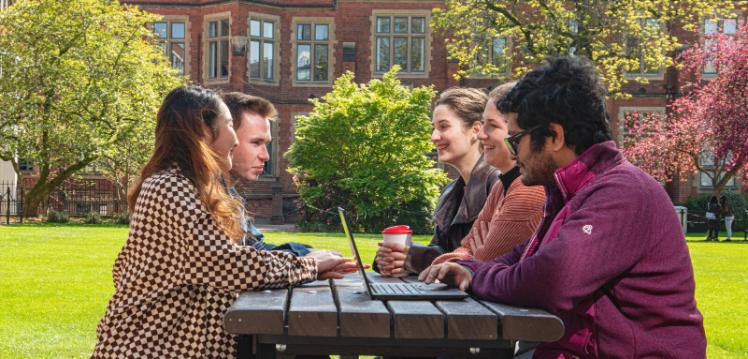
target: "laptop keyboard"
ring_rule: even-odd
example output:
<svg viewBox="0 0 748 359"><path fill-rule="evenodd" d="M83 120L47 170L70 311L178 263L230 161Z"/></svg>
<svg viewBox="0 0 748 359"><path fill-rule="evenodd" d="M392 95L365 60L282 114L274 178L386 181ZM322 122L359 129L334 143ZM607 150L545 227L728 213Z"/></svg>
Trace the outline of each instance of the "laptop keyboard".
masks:
<svg viewBox="0 0 748 359"><path fill-rule="evenodd" d="M412 284L398 283L374 283L370 285L373 293L380 294L417 294L422 292L416 286Z"/></svg>

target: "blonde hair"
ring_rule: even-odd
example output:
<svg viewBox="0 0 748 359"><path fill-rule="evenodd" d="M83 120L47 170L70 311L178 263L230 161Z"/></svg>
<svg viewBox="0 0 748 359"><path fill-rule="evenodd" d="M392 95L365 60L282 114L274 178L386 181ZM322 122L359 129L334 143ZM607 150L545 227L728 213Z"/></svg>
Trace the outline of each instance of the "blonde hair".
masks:
<svg viewBox="0 0 748 359"><path fill-rule="evenodd" d="M488 95L488 105L497 106L498 102L511 91L511 90L517 83L517 81L512 81L499 85L490 91Z"/></svg>

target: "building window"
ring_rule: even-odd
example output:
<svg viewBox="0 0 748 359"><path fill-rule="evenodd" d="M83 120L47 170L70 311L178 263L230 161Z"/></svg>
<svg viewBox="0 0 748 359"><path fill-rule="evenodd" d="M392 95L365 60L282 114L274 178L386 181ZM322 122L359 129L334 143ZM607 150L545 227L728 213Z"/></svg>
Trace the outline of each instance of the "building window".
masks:
<svg viewBox="0 0 748 359"><path fill-rule="evenodd" d="M270 81L275 81L275 63L276 41L276 21L272 20L264 19L251 18L249 22L250 45L249 48L249 78Z"/></svg>
<svg viewBox="0 0 748 359"><path fill-rule="evenodd" d="M186 54L185 37L185 22L181 21L161 21L153 23L153 29L163 50L164 55L170 60L171 66L179 71L180 75L184 75L185 71Z"/></svg>
<svg viewBox="0 0 748 359"><path fill-rule="evenodd" d="M228 79L229 75L229 47L230 25L229 19L213 20L209 21L207 30L208 38L208 54L207 58L208 62L208 80L217 80Z"/></svg>
<svg viewBox="0 0 748 359"><path fill-rule="evenodd" d="M0 10L4 9L8 7L14 3L16 1L12 0L0 0Z"/></svg>
<svg viewBox="0 0 748 359"><path fill-rule="evenodd" d="M705 40L705 47L712 47L716 40L712 37L720 33L726 35L733 36L737 33L738 21L737 19L709 19L704 21L704 35L706 36ZM712 61L707 61L704 67L703 74L716 74L717 71L716 67Z"/></svg>
<svg viewBox="0 0 748 359"><path fill-rule="evenodd" d="M708 172L699 172L699 187L702 189L712 189L712 181L707 173ZM736 181L735 177L733 177L725 184L725 188L732 189L736 188Z"/></svg>
<svg viewBox="0 0 748 359"><path fill-rule="evenodd" d="M19 159L18 162L18 166L20 171L25 172L33 172L34 168L33 163L24 159Z"/></svg>
<svg viewBox="0 0 748 359"><path fill-rule="evenodd" d="M402 73L421 74L426 74L427 44L427 34L428 20L426 16L385 16L377 15L375 19L374 62L375 73L384 73L390 70L393 65L400 65Z"/></svg>
<svg viewBox="0 0 748 359"><path fill-rule="evenodd" d="M298 81L323 82L327 82L329 78L330 38L330 24L296 23L296 75L295 79Z"/></svg>
<svg viewBox="0 0 748 359"><path fill-rule="evenodd" d="M509 62L506 54L507 48L507 42L506 38L495 38L488 45L483 47L476 55L475 59L476 63L482 65L491 64L501 73L508 73L508 66ZM479 76L483 74L475 74Z"/></svg>
<svg viewBox="0 0 748 359"><path fill-rule="evenodd" d="M626 64L626 74L640 76L657 76L661 75L661 67L648 63L643 50L646 47L651 45L644 43L645 40L656 37L658 33L662 31L661 26L657 19L651 18L638 20L642 33L648 35L644 37L633 34L626 35L625 46L625 55L633 64Z"/></svg>
<svg viewBox="0 0 748 359"><path fill-rule="evenodd" d="M659 114L664 117L666 112L664 107L622 107L619 111L618 118L619 124L617 137L619 146L621 149L633 146L634 140L629 134L629 128L632 128L633 122L645 116L653 114ZM647 135L649 131L646 129L642 129L642 135Z"/></svg>

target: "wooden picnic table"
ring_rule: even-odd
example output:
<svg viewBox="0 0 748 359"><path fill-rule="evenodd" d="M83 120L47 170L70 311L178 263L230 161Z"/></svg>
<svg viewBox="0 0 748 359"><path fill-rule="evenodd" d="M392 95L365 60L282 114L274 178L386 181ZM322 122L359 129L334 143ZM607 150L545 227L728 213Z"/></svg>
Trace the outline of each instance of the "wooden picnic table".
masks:
<svg viewBox="0 0 748 359"><path fill-rule="evenodd" d="M458 301L383 301L369 299L360 274L352 274L341 280L317 281L293 288L244 292L227 311L224 320L226 330L235 335L254 335L257 358L275 358L279 356L340 354L345 355L436 356L511 358L516 340L539 342L555 341L563 335L564 327L559 318L541 310L521 308L469 298ZM414 276L402 279L383 277L375 273L366 273L372 282L390 282L413 281Z"/></svg>

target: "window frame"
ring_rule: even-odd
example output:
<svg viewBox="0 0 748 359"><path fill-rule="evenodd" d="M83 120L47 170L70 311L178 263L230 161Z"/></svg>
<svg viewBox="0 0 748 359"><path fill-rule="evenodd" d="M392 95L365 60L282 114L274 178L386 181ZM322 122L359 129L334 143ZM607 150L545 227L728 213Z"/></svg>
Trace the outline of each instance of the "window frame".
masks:
<svg viewBox="0 0 748 359"><path fill-rule="evenodd" d="M391 39L398 37L407 37L408 41L408 55L407 62L411 60L410 50L411 48L411 39L414 37L423 37L424 41L424 52L423 56L424 66L424 72L406 72L404 68L398 73L398 77L403 78L425 79L430 77L431 65L431 51L433 40L433 34L430 22L432 15L432 10L373 10L370 20L371 25L370 30L370 69L372 78L381 78L386 72L377 71L376 38L379 36L387 36ZM378 35L377 31L377 17L390 17L391 30L394 26L394 17L408 17L408 32L398 35L394 31L390 31L387 35ZM424 34L415 36L411 33L413 17L423 17L426 29ZM394 46L390 44L390 65L388 71L392 68L394 61Z"/></svg>
<svg viewBox="0 0 748 359"><path fill-rule="evenodd" d="M232 73L231 68L233 54L232 53L231 44L233 21L230 11L223 12L205 15L203 18L203 32L205 40L203 44L203 73L202 77L203 83L211 85L220 84L228 84L230 81ZM227 77L223 78L219 76L215 78L210 78L210 57L209 52L210 44L213 40L219 42L224 40L227 41L228 51L227 57L228 69ZM211 22L216 21L219 23L219 36L212 38L209 37L209 27ZM229 20L229 34L226 36L220 36L220 22L223 20ZM217 51L220 52L220 44Z"/></svg>
<svg viewBox="0 0 748 359"><path fill-rule="evenodd" d="M667 115L667 109L665 105L660 106L623 106L619 107L618 114L618 132L616 138L619 149L623 150L625 147L625 115L628 113L633 113L637 112L642 114L655 113L659 113L663 115Z"/></svg>
<svg viewBox="0 0 748 359"><path fill-rule="evenodd" d="M639 60L639 72L624 72L624 79L630 81L639 78L650 80L664 80L664 76L667 68L662 67L656 72L649 73L640 71L647 65L644 62L644 54L642 53ZM645 22L648 20L652 19L657 21L661 31L666 31L667 29L664 23L662 23L659 19L648 17L646 18L638 19ZM623 44L624 54L626 53L628 45L629 34L624 34Z"/></svg>
<svg viewBox="0 0 748 359"><path fill-rule="evenodd" d="M292 86L297 87L328 87L332 86L334 79L336 59L334 49L337 43L335 36L335 21L334 17L295 17L292 18L290 35L292 52L291 61L291 74ZM324 44L328 46L328 59L327 80L319 81L315 81L313 72L314 58L314 44ZM312 59L311 76L311 80L297 80L298 44L310 44L312 49L311 53ZM312 25L311 40L298 40L297 33L297 26L302 24L308 24ZM328 40L314 40L315 25L328 25Z"/></svg>
<svg viewBox="0 0 748 359"><path fill-rule="evenodd" d="M724 33L724 20L736 20L736 32L748 22L748 17L738 12L732 12L731 16L716 18L702 18L699 27L699 46L705 45L706 37L706 22L712 20L717 20L717 34ZM712 79L716 77L719 72L716 68L714 72L705 72L706 63L701 74L703 79Z"/></svg>
<svg viewBox="0 0 748 359"><path fill-rule="evenodd" d="M155 22L167 22L167 27L168 35L166 39L159 38L158 36L153 37L160 43L167 42L170 44L173 42L181 42L185 44L184 53L184 73L181 75L185 77L190 77L190 56L191 34L191 26L188 16L174 15L170 15L166 16L163 16L161 20L155 21L150 24L155 34ZM184 38L180 39L183 41L172 41L174 40L171 36L171 26L172 22L180 22L184 23ZM173 64L171 64L171 65L173 69ZM169 58L170 62L171 58Z"/></svg>
<svg viewBox="0 0 748 359"><path fill-rule="evenodd" d="M280 68L281 64L280 53L280 49L283 44L282 40L281 23L281 18L277 15L255 12L250 12L247 18L246 29L247 35L246 60L246 80L250 83L279 86L280 82ZM266 40L263 36L265 22L273 22L273 33L272 42L273 44L272 79L268 79L264 76L262 69L262 59L264 52L264 45ZM252 41L260 41L260 77L252 77L251 68L251 55ZM262 34L258 37L251 34L251 23L253 20L261 22L260 28Z"/></svg>
<svg viewBox="0 0 748 359"><path fill-rule="evenodd" d="M504 71L500 72L496 74L485 74L477 72L471 72L468 76L468 78L473 79L495 79L497 76L501 78L507 78L511 76L512 72L512 56L506 56L505 61ZM510 38L504 37L493 38L490 45L489 59L492 63L494 59L494 47L495 41L503 38L505 42L505 53L507 52L511 55L513 43ZM477 64L477 57L475 60Z"/></svg>

